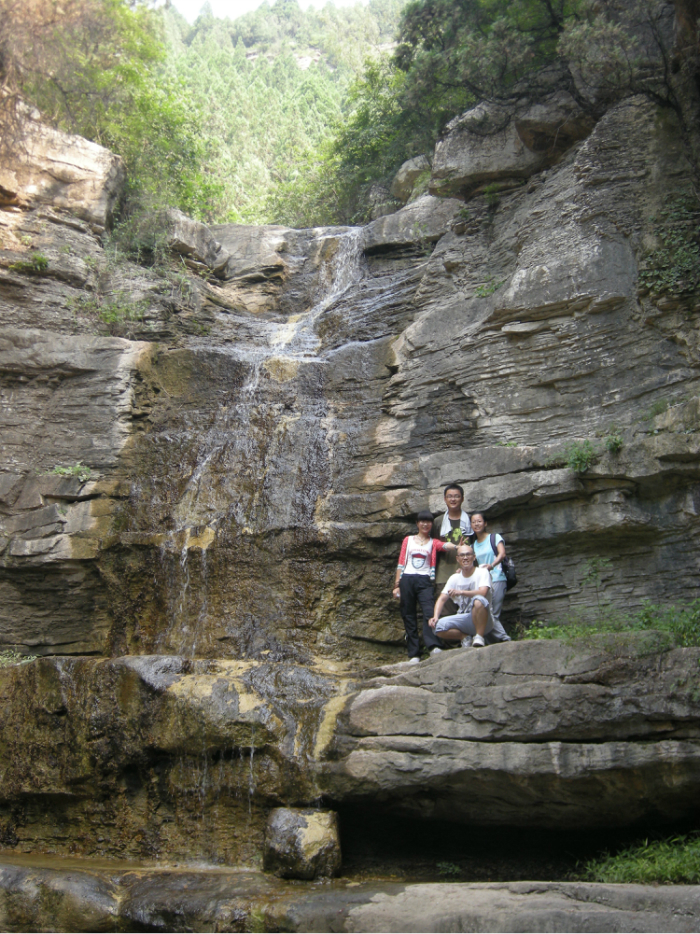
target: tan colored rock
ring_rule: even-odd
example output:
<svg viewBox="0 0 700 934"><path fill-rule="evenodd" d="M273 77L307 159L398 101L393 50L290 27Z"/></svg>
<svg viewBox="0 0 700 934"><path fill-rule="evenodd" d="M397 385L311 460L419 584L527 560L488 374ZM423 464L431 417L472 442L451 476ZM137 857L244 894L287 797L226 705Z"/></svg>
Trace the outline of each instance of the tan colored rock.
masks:
<svg viewBox="0 0 700 934"><path fill-rule="evenodd" d="M443 199L425 195L393 214L375 220L366 227L364 233L364 248L366 253L378 253L388 250L432 244L446 233L457 212L461 209L462 203L455 199Z"/></svg>
<svg viewBox="0 0 700 934"><path fill-rule="evenodd" d="M23 124L23 134L17 144L15 155L0 168L0 187L6 202L26 205L46 204L67 211L88 222L94 231L101 233L109 223L113 209L122 189L125 175L122 159L96 143L53 129L29 117Z"/></svg>
<svg viewBox="0 0 700 934"><path fill-rule="evenodd" d="M282 878L304 879L308 880L320 877L332 877L341 870L341 855L337 816L335 812L293 808L275 808L270 813L266 827L263 863L265 870L274 873Z"/></svg>
<svg viewBox="0 0 700 934"><path fill-rule="evenodd" d="M390 192L392 196L405 204L409 199L413 190L414 185L418 178L425 173L430 171L430 161L426 155L420 155L404 162L397 172L392 182Z"/></svg>

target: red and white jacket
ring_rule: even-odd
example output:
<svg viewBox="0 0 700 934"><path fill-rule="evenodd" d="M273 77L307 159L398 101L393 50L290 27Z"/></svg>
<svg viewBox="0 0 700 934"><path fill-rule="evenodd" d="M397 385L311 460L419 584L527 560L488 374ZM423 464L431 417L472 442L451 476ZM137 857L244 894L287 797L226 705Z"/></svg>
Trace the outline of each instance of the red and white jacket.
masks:
<svg viewBox="0 0 700 934"><path fill-rule="evenodd" d="M429 553L429 574L430 580L435 580L437 557L438 553L445 550L445 543L437 539L431 539L426 543L425 548ZM404 575L409 542L409 540L416 536L407 536L403 541L401 548L398 565L400 573L399 578Z"/></svg>

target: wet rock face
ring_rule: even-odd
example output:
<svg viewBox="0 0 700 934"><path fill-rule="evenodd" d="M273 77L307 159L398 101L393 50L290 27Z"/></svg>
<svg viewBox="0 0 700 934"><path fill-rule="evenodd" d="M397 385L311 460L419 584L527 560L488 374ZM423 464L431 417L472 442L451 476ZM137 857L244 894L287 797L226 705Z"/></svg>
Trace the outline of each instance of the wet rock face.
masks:
<svg viewBox="0 0 700 934"><path fill-rule="evenodd" d="M133 657L112 660L83 658L43 659L17 668L0 670L0 755L3 765L0 793L0 844L20 852L73 850L87 855L117 858L205 859L216 862L261 862L268 809L283 804L309 806L319 797L310 763L322 754L332 735L332 699L343 690L328 674L290 666L236 662L191 662L175 656ZM315 857L309 852L307 862L323 873L334 864L325 843L332 832L330 825ZM300 844L305 853L316 841L311 820Z"/></svg>
<svg viewBox="0 0 700 934"><path fill-rule="evenodd" d="M374 664L402 657L402 627L389 591L400 542L420 508L441 509L444 482L462 482L468 510L484 509L519 565L520 583L505 599L505 623L600 610L599 600L636 608L644 599L680 601L690 594L697 578L700 473L696 314L691 300L653 300L639 289L639 263L656 242L654 216L691 183L676 124L642 98L612 107L589 133L515 190L460 200L427 195L361 229L204 226L172 216L173 268L165 275L130 261L69 213L46 208L0 212L4 245L0 258L1 391L4 436L0 526L1 642L32 652L172 653L187 656ZM538 152L537 136L567 102L553 98L519 115L518 126ZM591 444L595 457L582 474L567 467L567 447L572 443ZM608 559L597 593L585 583L587 560ZM48 268L35 274L13 268L37 250L47 257ZM52 473L82 465L90 467L90 477ZM603 439L619 433L622 449L609 453ZM476 157L472 141L461 142L464 158Z"/></svg>
<svg viewBox="0 0 700 934"><path fill-rule="evenodd" d="M661 650L651 636L584 647L550 641L515 643L481 650L455 650L413 668L386 666L359 682L331 669L271 662L190 660L171 656L131 656L116 659L46 658L0 671L0 844L18 853L67 852L95 857L177 860L184 858L262 866L288 877L305 878L336 873L340 857L335 817L318 805L382 808L409 820L539 828L600 828L696 817L700 782L700 702L696 691L699 649Z"/></svg>
<svg viewBox="0 0 700 934"><path fill-rule="evenodd" d="M700 920L700 886L647 886L568 883L448 884L348 883L339 882L318 886L287 885L272 877L250 872L114 870L80 866L71 869L51 867L33 868L7 861L0 864L0 922L4 931L49 930L98 931L146 930L249 931L370 931L517 930L679 932L697 931Z"/></svg>
<svg viewBox="0 0 700 934"><path fill-rule="evenodd" d="M334 812L305 809L276 808L271 811L266 825L263 864L264 869L283 878L302 879L310 880L319 877L332 877L338 873L342 863L337 816Z"/></svg>

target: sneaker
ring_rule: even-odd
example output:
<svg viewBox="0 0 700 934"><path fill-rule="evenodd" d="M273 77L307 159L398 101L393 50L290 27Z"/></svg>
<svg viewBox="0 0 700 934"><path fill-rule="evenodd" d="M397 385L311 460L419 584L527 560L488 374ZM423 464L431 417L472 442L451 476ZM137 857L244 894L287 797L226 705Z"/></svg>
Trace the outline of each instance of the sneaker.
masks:
<svg viewBox="0 0 700 934"><path fill-rule="evenodd" d="M461 641L461 648L471 648L473 644L472 637L467 635Z"/></svg>
<svg viewBox="0 0 700 934"><path fill-rule="evenodd" d="M413 657L408 660L407 664L410 665L416 665L420 663L420 658L418 657Z"/></svg>
<svg viewBox="0 0 700 934"><path fill-rule="evenodd" d="M487 646L485 640L483 636L477 634L473 637L472 644L474 648L478 648Z"/></svg>
<svg viewBox="0 0 700 934"><path fill-rule="evenodd" d="M442 653L443 649L439 647L434 647L430 652L430 657L435 656Z"/></svg>

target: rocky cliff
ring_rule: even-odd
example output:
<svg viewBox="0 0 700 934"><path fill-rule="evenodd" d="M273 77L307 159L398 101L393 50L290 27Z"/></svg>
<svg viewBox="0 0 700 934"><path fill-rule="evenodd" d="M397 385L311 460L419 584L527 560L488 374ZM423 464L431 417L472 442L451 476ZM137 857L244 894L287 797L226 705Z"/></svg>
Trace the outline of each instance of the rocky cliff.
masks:
<svg viewBox="0 0 700 934"><path fill-rule="evenodd" d="M174 652L219 657L376 660L400 657L401 626L388 589L399 541L419 507L440 508L442 483L461 481L469 509L486 509L519 566L521 583L506 600L506 620L551 619L591 605L595 597L582 583L585 560L608 558L603 598L623 607L690 596L697 576L700 496L697 309L694 298L653 295L639 270L658 245L662 212L692 192L692 175L676 118L641 98L626 99L591 126L580 120L548 159L532 156L533 120L545 128L572 117L558 98L517 124L495 160L493 139L469 136L469 122L459 121L434 155L432 187L459 197L424 195L362 229L206 228L174 213L156 219L145 267L99 234L117 170L105 155L84 164L82 188L71 177L46 205L46 189L28 183L3 210L0 287L2 402L1 639L4 644L35 653ZM566 466L568 445L589 443L594 454L579 473ZM483 161L491 163L491 188L484 190Z"/></svg>
<svg viewBox="0 0 700 934"><path fill-rule="evenodd" d="M376 807L405 816L487 825L579 827L696 818L698 782L697 651L660 645L592 648L520 643L476 653L453 652L409 673L392 665L403 657L402 628L389 591L399 544L419 508L440 509L444 482L463 483L469 510L485 510L518 563L519 583L506 600L506 625L579 613L691 599L700 560L700 415L697 296L654 286L665 227L693 193L693 172L680 120L641 97L627 98L595 121L582 118L568 100L557 94L517 117L500 144L473 132L474 113L457 120L433 157L429 190L363 228L206 227L174 211L162 212L125 242L106 232L122 167L110 155L37 129L37 167L5 176L0 223L0 358L2 450L0 481L0 645L46 658L1 673L0 841L13 850L259 862L267 811L277 805ZM585 585L587 560L608 559L596 588ZM60 178L54 170L59 142L74 169ZM573 470L571 446L588 454Z"/></svg>

